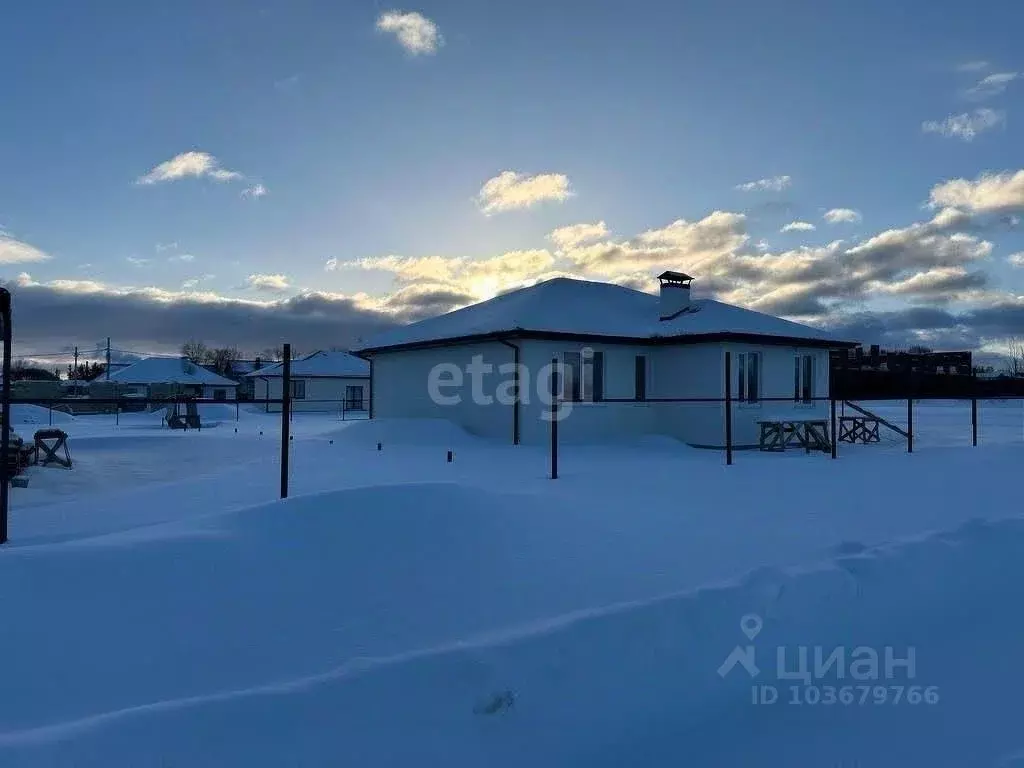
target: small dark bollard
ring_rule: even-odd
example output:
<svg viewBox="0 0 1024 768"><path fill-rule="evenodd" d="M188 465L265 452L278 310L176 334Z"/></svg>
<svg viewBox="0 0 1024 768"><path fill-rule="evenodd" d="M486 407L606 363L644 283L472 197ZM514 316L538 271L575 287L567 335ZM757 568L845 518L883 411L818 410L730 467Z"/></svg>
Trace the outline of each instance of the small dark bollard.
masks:
<svg viewBox="0 0 1024 768"><path fill-rule="evenodd" d="M453 462L453 458L454 456L453 451L449 450L447 452L447 463L451 463Z"/></svg>
<svg viewBox="0 0 1024 768"><path fill-rule="evenodd" d="M334 440L333 442L333 440L329 440L329 444L332 445L333 445Z"/></svg>
<svg viewBox="0 0 1024 768"><path fill-rule="evenodd" d="M289 438L292 442L294 439L294 435L290 435Z"/></svg>
<svg viewBox="0 0 1024 768"><path fill-rule="evenodd" d="M377 451L381 451L382 449L382 444L383 443L379 442L377 444Z"/></svg>
<svg viewBox="0 0 1024 768"><path fill-rule="evenodd" d="M262 436L263 435L263 431L261 431L263 430L259 431L259 436Z"/></svg>

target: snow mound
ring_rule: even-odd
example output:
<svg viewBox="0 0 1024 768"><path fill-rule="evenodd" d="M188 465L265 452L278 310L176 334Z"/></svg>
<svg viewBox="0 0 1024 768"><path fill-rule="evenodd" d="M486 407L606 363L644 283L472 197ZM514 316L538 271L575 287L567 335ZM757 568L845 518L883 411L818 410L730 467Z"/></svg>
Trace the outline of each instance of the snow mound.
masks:
<svg viewBox="0 0 1024 768"><path fill-rule="evenodd" d="M344 657L335 668L262 684L121 707L48 725L0 732L4 766L51 765L73 754L76 767L118 764L215 765L333 765L340 754L351 765L497 766L748 765L784 766L833 764L906 765L899 757L913 753L915 765L987 765L1019 751L1016 693L1024 675L1016 650L1022 622L1015 608L1024 594L1024 520L974 521L955 530L834 558L809 568L763 569L729 583L650 600L575 612L465 640L374 658ZM754 644L759 683L787 686L800 681L778 679L775 649L789 648L789 669L796 669L796 647L877 649L880 665L885 645L901 660L916 646L916 680L894 682L938 687L944 706L760 707L751 704L752 678L741 668L718 672L731 651ZM284 516L262 507L222 521L230 530L257 530L268 546L251 562L251 573L286 591L325 576L321 564L293 558L291 571L275 562L301 538L327 540L332 518L354 515L362 526L413 541L427 531L445 532L465 555L458 525L407 509L404 518L422 521L411 532L394 527L394 517L358 505L359 494L297 500ZM164 608L202 607L230 565L212 537L180 573L182 598ZM381 558L359 544L336 552L346 541L339 537L321 548L341 562L354 556L357 570ZM292 628L289 614L264 618L244 627L254 638L271 626ZM174 557L175 540L135 555L139 565L150 569L152 556ZM449 550L401 550L406 555L432 560L448 572ZM764 622L753 638L741 631L741 618L754 614ZM390 560L383 572L401 579L405 557ZM975 678L962 671L966 653L973 665L988 664ZM251 604L262 608L263 588L248 584ZM980 613L990 618L979 637L971 634ZM334 620L365 620L364 613L343 611ZM446 610L444 603L418 606L410 599L411 610ZM205 610L192 620L223 621ZM123 568L110 568L111 577L123 578ZM991 687L996 672L1002 694ZM415 490L445 495L441 488Z"/></svg>
<svg viewBox="0 0 1024 768"><path fill-rule="evenodd" d="M483 439L473 436L451 421L440 419L375 419L353 422L344 428L337 431L335 439L342 443L374 445L379 441L385 445L436 446L445 446L449 447L477 443Z"/></svg>
<svg viewBox="0 0 1024 768"><path fill-rule="evenodd" d="M67 424L76 420L69 414L59 410L53 410L51 415L50 409L39 406L27 404L11 404L11 424L26 424L46 426L52 423L55 427L60 424Z"/></svg>

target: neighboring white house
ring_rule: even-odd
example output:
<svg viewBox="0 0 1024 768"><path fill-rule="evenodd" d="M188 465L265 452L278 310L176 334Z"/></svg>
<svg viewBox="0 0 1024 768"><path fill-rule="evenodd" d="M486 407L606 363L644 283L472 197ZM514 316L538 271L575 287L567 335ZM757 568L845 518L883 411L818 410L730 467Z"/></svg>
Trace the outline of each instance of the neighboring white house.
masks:
<svg viewBox="0 0 1024 768"><path fill-rule="evenodd" d="M292 411L312 411L333 412L341 410L363 412L369 408L370 366L367 361L343 351L319 351L290 363ZM283 364L277 363L247 374L245 378L254 381L253 396L254 401L279 400L283 397ZM266 411L280 411L280 404L266 403Z"/></svg>
<svg viewBox="0 0 1024 768"><path fill-rule="evenodd" d="M697 446L724 447L724 402L665 402L681 398L724 398L726 353L730 351L733 442L737 447L758 445L758 419L795 418L828 418L828 402L810 399L829 396L829 349L854 346L817 329L709 299L690 300L690 276L673 272L662 273L660 297L613 284L558 278L502 295L484 302L381 334L356 351L372 362L371 418L439 418L453 421L475 434L532 443L547 441L550 428L550 373L553 359L561 365L567 416L560 421L560 440L578 440L661 433ZM515 398L517 370L520 395Z"/></svg>
<svg viewBox="0 0 1024 768"><path fill-rule="evenodd" d="M138 397L160 396L176 393L217 400L235 400L238 383L214 373L183 358L152 357L140 360L110 374L109 381L118 384L119 394ZM95 380L101 382L108 380L104 375Z"/></svg>

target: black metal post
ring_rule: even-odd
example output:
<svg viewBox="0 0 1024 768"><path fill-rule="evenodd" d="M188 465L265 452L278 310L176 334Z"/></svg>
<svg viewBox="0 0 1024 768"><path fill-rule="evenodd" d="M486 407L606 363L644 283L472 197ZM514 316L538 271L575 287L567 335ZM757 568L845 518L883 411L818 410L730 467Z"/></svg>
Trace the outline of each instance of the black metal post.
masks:
<svg viewBox="0 0 1024 768"><path fill-rule="evenodd" d="M913 428L913 417L914 413L913 408L913 396L908 397L908 430L907 428L908 436L907 438L908 442L908 454L913 452L914 435Z"/></svg>
<svg viewBox="0 0 1024 768"><path fill-rule="evenodd" d="M978 440L978 422L977 399L976 375L972 365L971 380L972 402L972 445L977 448Z"/></svg>
<svg viewBox="0 0 1024 768"><path fill-rule="evenodd" d="M2 372L3 378L0 393L2 400L0 407L0 420L2 420L0 440L0 545L8 541L8 523L10 478L7 459L10 447L10 395L12 340L11 317L11 295L7 289L0 287L0 322L2 322L2 335L3 353Z"/></svg>
<svg viewBox="0 0 1024 768"><path fill-rule="evenodd" d="M732 444L732 406L731 383L732 372L731 359L731 351L725 351L725 368L724 372L725 382L725 423L726 455L727 465L733 465Z"/></svg>
<svg viewBox="0 0 1024 768"><path fill-rule="evenodd" d="M830 400L831 424L831 458L834 459L837 457L837 424L836 401L833 396Z"/></svg>
<svg viewBox="0 0 1024 768"><path fill-rule="evenodd" d="M289 342L283 345L282 390L281 454L280 498L284 499L288 497L289 453L290 434L289 436L291 401L291 348Z"/></svg>
<svg viewBox="0 0 1024 768"><path fill-rule="evenodd" d="M559 415L558 410L559 403L558 398L558 388L559 384L558 365L557 358L552 358L551 391L551 479L558 479L558 419Z"/></svg>
<svg viewBox="0 0 1024 768"><path fill-rule="evenodd" d="M913 407L914 381L912 364L908 363L907 372L908 408L908 426L907 430L908 436L908 453L913 453Z"/></svg>

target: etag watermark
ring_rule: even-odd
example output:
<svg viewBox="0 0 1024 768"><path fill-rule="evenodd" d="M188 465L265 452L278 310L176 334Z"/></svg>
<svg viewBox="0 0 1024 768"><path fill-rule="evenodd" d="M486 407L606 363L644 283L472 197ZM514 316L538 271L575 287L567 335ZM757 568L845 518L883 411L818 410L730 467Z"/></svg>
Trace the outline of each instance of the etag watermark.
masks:
<svg viewBox="0 0 1024 768"><path fill-rule="evenodd" d="M432 367L428 374L427 389L432 402L440 406L456 406L467 401L483 406L498 404L510 406L518 402L525 407L536 402L542 405L540 418L545 421L561 421L571 414L574 403L592 400L594 376L601 374L594 371L594 354L591 348L585 347L563 359L551 361L534 370L524 363L505 362L497 365L486 361L483 354L474 355L466 366L461 366L451 363L441 363Z"/></svg>
<svg viewBox="0 0 1024 768"><path fill-rule="evenodd" d="M751 686L751 703L755 705L860 706L925 706L939 704L939 686L920 684L917 680L917 647L909 646L898 652L893 646L885 646L881 649L862 645L851 648L844 646L777 646L767 661L763 651L759 658L753 642L763 627L763 620L757 614L748 614L741 618L740 629L750 642L745 645L737 645L717 670L720 677L726 678L738 667L752 679L758 679L762 673L758 658L766 665L766 672L774 672L775 683L756 683ZM769 667L774 661L774 671Z"/></svg>

